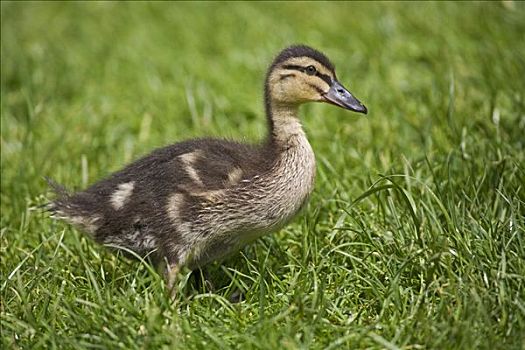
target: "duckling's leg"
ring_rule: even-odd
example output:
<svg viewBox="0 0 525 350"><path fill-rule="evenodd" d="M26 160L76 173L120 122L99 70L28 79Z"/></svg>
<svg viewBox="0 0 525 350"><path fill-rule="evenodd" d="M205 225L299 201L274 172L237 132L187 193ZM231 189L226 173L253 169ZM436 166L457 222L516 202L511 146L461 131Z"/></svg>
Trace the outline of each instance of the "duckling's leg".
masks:
<svg viewBox="0 0 525 350"><path fill-rule="evenodd" d="M172 264L168 263L166 267L166 276L165 274L167 286L171 296L173 300L174 299L176 295L176 282L178 278L180 268L178 264Z"/></svg>

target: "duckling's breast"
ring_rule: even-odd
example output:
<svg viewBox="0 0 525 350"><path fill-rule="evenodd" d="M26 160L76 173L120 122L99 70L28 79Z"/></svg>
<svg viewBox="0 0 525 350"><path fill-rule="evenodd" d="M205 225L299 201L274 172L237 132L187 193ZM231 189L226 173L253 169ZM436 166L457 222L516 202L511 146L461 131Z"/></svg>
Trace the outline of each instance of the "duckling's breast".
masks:
<svg viewBox="0 0 525 350"><path fill-rule="evenodd" d="M315 158L310 145L303 133L290 141L279 155L271 168L263 173L247 178L241 179L237 185L227 189L198 193L194 194L200 199L195 219L179 222L179 230L186 230L188 234L180 235L187 238L186 246L192 248L185 260L189 266L200 266L229 254L267 233L277 230L291 220L306 202L314 187L315 171Z"/></svg>

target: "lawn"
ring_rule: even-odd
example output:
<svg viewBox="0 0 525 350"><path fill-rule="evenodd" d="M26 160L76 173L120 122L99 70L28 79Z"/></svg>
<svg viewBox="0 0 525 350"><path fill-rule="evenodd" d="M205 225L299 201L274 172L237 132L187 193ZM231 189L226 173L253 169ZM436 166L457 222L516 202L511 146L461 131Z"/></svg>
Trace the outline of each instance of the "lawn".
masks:
<svg viewBox="0 0 525 350"><path fill-rule="evenodd" d="M151 3L75 2L63 3L1 2L1 349L138 349L525 349L525 5L513 2L475 3ZM255 243L221 264L213 264L203 273L183 273L175 302L170 301L162 277L149 264L108 251L65 223L53 221L37 207L51 197L43 177L47 175L73 189L80 189L156 148L191 137L210 136L256 141L264 136L262 85L266 68L278 50L292 43L304 43L324 51L336 65L339 80L369 107L366 117L326 105L307 105L301 108L304 126L317 157L317 185L306 209L286 228ZM239 290L245 296L241 302L230 301ZM213 290L203 281L205 273L213 283Z"/></svg>

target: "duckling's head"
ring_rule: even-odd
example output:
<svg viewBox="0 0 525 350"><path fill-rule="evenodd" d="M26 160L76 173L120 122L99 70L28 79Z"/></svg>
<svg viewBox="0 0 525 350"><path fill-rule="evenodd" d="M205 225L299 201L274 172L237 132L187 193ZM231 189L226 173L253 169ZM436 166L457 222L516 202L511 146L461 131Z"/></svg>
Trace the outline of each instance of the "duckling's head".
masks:
<svg viewBox="0 0 525 350"><path fill-rule="evenodd" d="M306 102L324 102L357 112L366 114L368 109L357 99L337 80L334 66L326 56L320 52L307 46L298 45L286 48L275 58L269 69L266 81L266 98L267 108L277 105L286 106L296 106Z"/></svg>

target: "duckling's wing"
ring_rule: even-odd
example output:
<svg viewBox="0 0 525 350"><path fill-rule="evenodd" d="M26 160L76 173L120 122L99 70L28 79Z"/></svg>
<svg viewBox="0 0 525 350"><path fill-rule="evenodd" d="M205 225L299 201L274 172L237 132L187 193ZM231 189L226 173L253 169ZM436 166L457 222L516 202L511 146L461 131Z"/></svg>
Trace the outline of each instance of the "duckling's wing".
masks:
<svg viewBox="0 0 525 350"><path fill-rule="evenodd" d="M183 188L187 186L198 187L209 190L229 188L242 179L262 172L272 164L274 157L272 152L266 147L240 143L232 141L216 139L197 139L176 144L155 150L150 154L138 160L111 176L106 180L94 185L87 191L94 192L106 192L110 186L127 181L134 181L157 192L166 189Z"/></svg>

